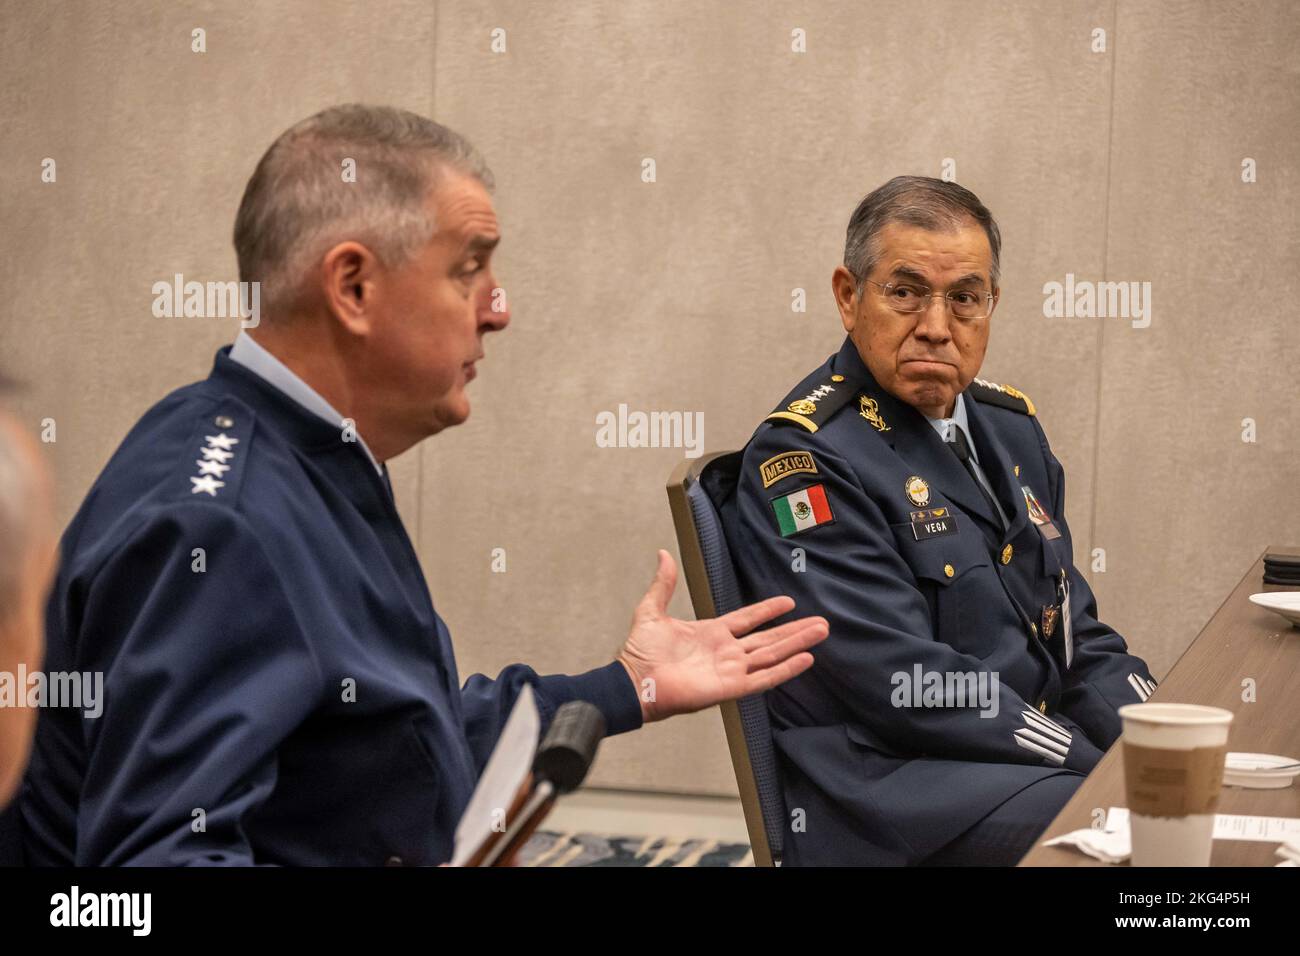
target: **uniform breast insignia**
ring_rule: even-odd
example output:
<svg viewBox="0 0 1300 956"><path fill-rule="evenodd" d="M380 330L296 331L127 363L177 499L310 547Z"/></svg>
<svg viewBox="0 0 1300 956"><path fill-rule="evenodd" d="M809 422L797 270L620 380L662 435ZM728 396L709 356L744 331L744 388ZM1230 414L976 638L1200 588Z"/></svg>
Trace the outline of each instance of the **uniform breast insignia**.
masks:
<svg viewBox="0 0 1300 956"><path fill-rule="evenodd" d="M910 513L911 524L915 540L920 540L957 533L955 517L947 508L937 508L923 511L915 511Z"/></svg>
<svg viewBox="0 0 1300 956"><path fill-rule="evenodd" d="M864 395L859 395L860 415L878 431L882 432L889 431L890 427L880 415L878 403L875 399Z"/></svg>
<svg viewBox="0 0 1300 956"><path fill-rule="evenodd" d="M1050 516L1043 507L1028 485L1022 485L1021 488L1025 501L1029 519L1039 530L1045 539L1052 540L1060 537L1060 531L1056 527Z"/></svg>
<svg viewBox="0 0 1300 956"><path fill-rule="evenodd" d="M810 432L815 432L850 400L857 385L852 383L846 384L844 375L827 375L812 390L801 396L797 392L787 397L779 408L767 416L767 420L778 423L791 422L801 425Z"/></svg>
<svg viewBox="0 0 1300 956"><path fill-rule="evenodd" d="M1021 714L1026 726L1013 732L1015 743L1022 748L1037 754L1057 766L1063 765L1068 754L1072 741L1072 734L1045 714L1024 709Z"/></svg>
<svg viewBox="0 0 1300 956"><path fill-rule="evenodd" d="M764 488L768 488L784 478L799 474L817 474L818 470L811 452L795 450L779 454L767 460L760 465L760 475Z"/></svg>
<svg viewBox="0 0 1300 956"><path fill-rule="evenodd" d="M1026 394L1011 386L1004 385L981 379L975 378L965 391L971 398L984 403L1006 408L1033 416L1036 412L1035 406Z"/></svg>
<svg viewBox="0 0 1300 956"><path fill-rule="evenodd" d="M816 484L807 488L773 499L771 503L782 537L788 537L833 521L833 516L822 484Z"/></svg>
<svg viewBox="0 0 1300 956"><path fill-rule="evenodd" d="M1128 682L1138 696L1141 702L1146 702L1156 688L1155 682L1145 678L1135 673L1131 673L1128 678Z"/></svg>
<svg viewBox="0 0 1300 956"><path fill-rule="evenodd" d="M913 475L908 478L905 483L905 492L908 499L913 505L919 508L924 508L930 502L930 491L928 483L922 477Z"/></svg>
<svg viewBox="0 0 1300 956"><path fill-rule="evenodd" d="M1054 634L1060 611L1058 605L1046 605L1042 607L1041 616L1041 634L1044 640L1050 639Z"/></svg>

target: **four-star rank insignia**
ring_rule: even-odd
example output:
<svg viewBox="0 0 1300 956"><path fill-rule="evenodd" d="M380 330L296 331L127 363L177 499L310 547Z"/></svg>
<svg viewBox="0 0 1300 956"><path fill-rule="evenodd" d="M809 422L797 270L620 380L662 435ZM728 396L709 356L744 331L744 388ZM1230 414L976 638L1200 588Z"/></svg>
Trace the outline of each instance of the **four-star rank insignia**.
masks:
<svg viewBox="0 0 1300 956"><path fill-rule="evenodd" d="M204 414L192 434L187 451L176 464L175 493L191 500L202 499L232 500L238 492L249 440L252 433L253 417L251 409L241 414L237 407L231 407L232 414Z"/></svg>
<svg viewBox="0 0 1300 956"><path fill-rule="evenodd" d="M908 478L905 483L905 492L910 502L918 508L924 508L930 501L930 491L928 483L922 477L913 475Z"/></svg>
<svg viewBox="0 0 1300 956"><path fill-rule="evenodd" d="M205 435L206 445L198 450L203 457L195 462L199 469L199 475L190 477L192 485L191 494L205 493L212 497L216 497L220 488L225 487L226 482L219 479L234 466L227 463L236 456L232 446L239 444L239 439L226 435L224 431L214 437Z"/></svg>
<svg viewBox="0 0 1300 956"><path fill-rule="evenodd" d="M766 419L774 424L794 423L814 434L851 400L858 387L854 384L846 384L846 376L837 373L822 377L814 387L802 394L796 392L786 396L776 410L769 414Z"/></svg>

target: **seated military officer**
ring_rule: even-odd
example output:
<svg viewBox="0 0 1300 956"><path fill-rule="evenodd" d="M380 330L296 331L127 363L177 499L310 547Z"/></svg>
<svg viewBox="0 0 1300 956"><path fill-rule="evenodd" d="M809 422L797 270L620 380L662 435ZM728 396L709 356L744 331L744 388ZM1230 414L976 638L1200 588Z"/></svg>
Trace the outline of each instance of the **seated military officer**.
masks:
<svg viewBox="0 0 1300 956"><path fill-rule="evenodd" d="M666 551L618 659L583 675L541 676L519 664L492 680L475 675L461 687L447 629L434 609L419 563L398 515L384 462L428 436L467 420L467 394L487 333L505 329L510 313L497 307L490 259L500 237L484 161L461 136L423 117L395 109L346 106L326 110L285 132L261 159L246 189L236 221L235 244L243 281L261 281L261 321L218 354L209 378L174 392L145 414L111 459L66 533L47 629L49 669L105 673L103 711L95 720L69 709L43 710L21 802L27 860L55 864L433 864L450 859L456 824L521 686L533 686L544 725L562 702L584 698L603 710L609 734L769 687L811 666L809 648L826 634L826 621L810 618L736 640L794 606L785 596L713 620L685 623L665 614L677 571ZM537 622L562 639L564 621ZM356 165L353 180L339 174L349 160Z"/></svg>
<svg viewBox="0 0 1300 956"><path fill-rule="evenodd" d="M831 281L847 339L837 353L797 385L754 434L745 451L734 499L722 506L727 533L750 599L785 593L832 623L814 668L767 695L793 825L786 838L786 863L1016 863L1121 731L1117 706L1146 699L1155 685L1147 667L1097 615L1094 597L1073 563L1071 537L1065 518L1064 477L1029 399L1014 388L977 380L999 294L999 230L988 210L966 188L934 179L898 176L865 197L849 220L844 262Z"/></svg>

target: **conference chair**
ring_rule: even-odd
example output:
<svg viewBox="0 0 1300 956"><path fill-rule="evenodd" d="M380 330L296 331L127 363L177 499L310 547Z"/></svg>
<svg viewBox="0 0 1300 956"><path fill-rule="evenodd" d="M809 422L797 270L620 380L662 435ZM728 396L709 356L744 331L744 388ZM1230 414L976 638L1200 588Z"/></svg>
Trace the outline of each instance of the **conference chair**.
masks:
<svg viewBox="0 0 1300 956"><path fill-rule="evenodd" d="M743 606L741 590L717 508L735 493L742 452L723 452L683 461L671 474L667 488L684 573L696 618L716 617ZM786 815L768 715L763 695L753 695L720 705L726 735L756 866L779 866Z"/></svg>

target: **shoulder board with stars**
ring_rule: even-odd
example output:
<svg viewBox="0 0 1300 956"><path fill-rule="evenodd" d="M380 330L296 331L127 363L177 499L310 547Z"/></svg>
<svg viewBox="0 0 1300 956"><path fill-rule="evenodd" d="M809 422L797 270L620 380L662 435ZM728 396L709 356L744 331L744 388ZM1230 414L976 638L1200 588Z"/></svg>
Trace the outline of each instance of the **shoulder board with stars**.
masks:
<svg viewBox="0 0 1300 956"><path fill-rule="evenodd" d="M182 459L174 475L172 492L178 497L194 500L214 500L232 502L237 496L243 473L243 466L253 431L254 415L251 409L241 403L227 400L217 404L201 415L182 452Z"/></svg>
<svg viewBox="0 0 1300 956"><path fill-rule="evenodd" d="M855 398L857 391L856 385L846 380L844 375L828 374L805 393L793 392L764 420L775 423L792 423L801 426L810 432L815 432L838 411Z"/></svg>
<svg viewBox="0 0 1300 956"><path fill-rule="evenodd" d="M1027 395L1012 386L1003 385L976 378L971 382L965 393L975 400L1030 415L1036 415L1036 408Z"/></svg>

